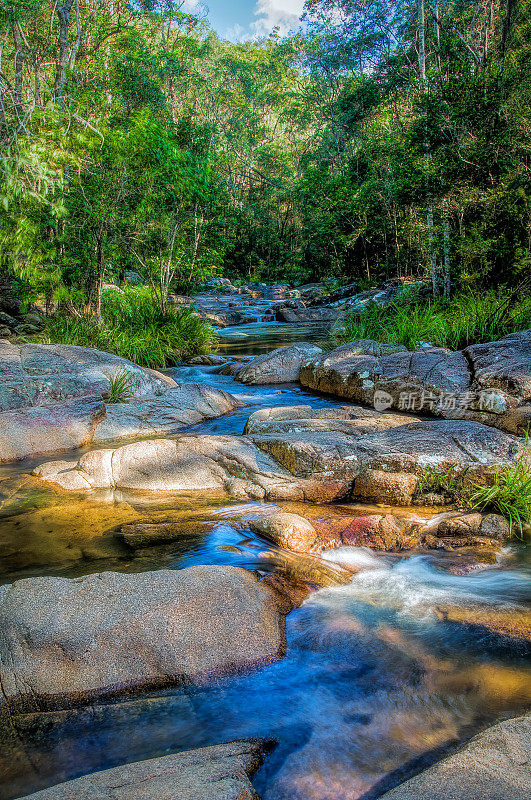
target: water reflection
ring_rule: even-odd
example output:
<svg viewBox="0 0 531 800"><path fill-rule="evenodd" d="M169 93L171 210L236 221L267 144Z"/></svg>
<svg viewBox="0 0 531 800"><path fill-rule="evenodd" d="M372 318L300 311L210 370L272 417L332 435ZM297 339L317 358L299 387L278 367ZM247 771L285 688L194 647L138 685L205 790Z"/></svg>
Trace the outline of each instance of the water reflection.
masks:
<svg viewBox="0 0 531 800"><path fill-rule="evenodd" d="M310 323L303 325L278 322L257 322L249 324L218 329L219 343L219 352L237 356L246 355L257 355L291 343L303 341L320 344L328 339L330 334L330 324L316 323Z"/></svg>

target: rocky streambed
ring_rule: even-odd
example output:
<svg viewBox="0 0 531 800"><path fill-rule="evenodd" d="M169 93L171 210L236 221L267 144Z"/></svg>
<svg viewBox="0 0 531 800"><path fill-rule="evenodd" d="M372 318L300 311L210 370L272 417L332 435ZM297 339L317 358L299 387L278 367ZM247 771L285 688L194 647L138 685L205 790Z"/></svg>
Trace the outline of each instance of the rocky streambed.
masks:
<svg viewBox="0 0 531 800"><path fill-rule="evenodd" d="M36 797L251 798L258 794L265 800L392 798L524 798L529 788L524 768L529 745L529 718L520 716L530 702L528 565L525 545L510 540L507 523L499 515L464 512L448 507L443 493L425 496L425 471L457 471L465 481L488 481L492 471L522 457L531 375L529 335L460 355L437 351L382 352L366 341L326 354L313 344L299 344L248 362L225 353L161 374L139 369L115 357L78 348L0 342L0 541L3 585L0 589L1 755L2 797L8 800L38 791ZM131 372L134 397L128 403L108 404L110 377L121 368ZM430 393L432 406L405 409L401 397L412 391ZM437 397L468 392L467 408L437 407ZM449 753L482 729L487 729L456 755ZM388 395L383 408L375 408L376 392Z"/></svg>

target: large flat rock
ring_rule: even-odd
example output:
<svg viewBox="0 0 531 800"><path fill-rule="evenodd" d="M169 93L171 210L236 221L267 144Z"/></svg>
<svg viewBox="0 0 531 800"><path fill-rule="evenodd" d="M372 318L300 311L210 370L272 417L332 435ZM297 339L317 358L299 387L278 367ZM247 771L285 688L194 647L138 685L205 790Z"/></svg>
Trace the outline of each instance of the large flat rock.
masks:
<svg viewBox="0 0 531 800"><path fill-rule="evenodd" d="M250 780L262 763L264 748L262 740L251 739L231 742L127 764L81 777L26 796L28 800L259 800Z"/></svg>
<svg viewBox="0 0 531 800"><path fill-rule="evenodd" d="M498 341L472 346L457 352L434 347L409 352L399 345L385 345L369 340L358 340L344 345L303 363L300 372L300 381L302 385L312 389L367 404L381 410L388 408L451 419L466 419L513 431L518 424L514 419L515 410L525 405L531 395L531 331L527 330L503 338Z"/></svg>
<svg viewBox="0 0 531 800"><path fill-rule="evenodd" d="M106 416L97 426L92 444L100 444L115 440L173 433L185 427L194 425L204 420L221 416L238 408L241 404L227 392L202 384L188 384L184 383L169 389L161 395L140 398L129 402L107 405Z"/></svg>
<svg viewBox="0 0 531 800"><path fill-rule="evenodd" d="M422 420L412 415L399 414L394 412L382 413L357 405L350 405L337 408L314 408L308 405L260 409L250 416L245 426L244 434L294 434L328 432L335 432L358 436L369 432L407 425Z"/></svg>
<svg viewBox="0 0 531 800"><path fill-rule="evenodd" d="M472 739L457 752L383 795L381 800L528 800L531 790L531 715L507 720L489 728Z"/></svg>
<svg viewBox="0 0 531 800"><path fill-rule="evenodd" d="M157 393L133 398L128 402L106 404L94 395L90 395L62 401L51 402L0 412L0 463L18 460L44 453L67 451L89 445L172 433L210 418L221 416L238 408L241 404L226 392L205 385L184 383L161 389Z"/></svg>
<svg viewBox="0 0 531 800"><path fill-rule="evenodd" d="M424 420L392 414L340 409L324 413L302 406L260 411L251 416L247 425L250 436L186 436L135 443L113 449L95 450L82 456L77 462L47 462L36 468L34 475L70 490L106 488L183 493L211 492L242 499L332 501L352 497L367 498L400 505L410 504L420 476L426 468L465 470L474 480L498 465L508 464L523 451L523 440L479 423L457 420Z"/></svg>
<svg viewBox="0 0 531 800"><path fill-rule="evenodd" d="M176 385L174 380L153 370L140 367L124 358L94 349L68 345L25 343L11 343L6 340L0 340L0 411L41 405L53 401L70 399L90 395L103 399L110 389L110 378L120 370L126 370L130 378L130 387L134 398L161 393Z"/></svg>
<svg viewBox="0 0 531 800"><path fill-rule="evenodd" d="M106 488L187 494L208 493L242 499L292 499L296 500L331 501L348 493L349 483L332 473L326 476L310 474L306 479L302 479L259 448L249 438L230 436L195 436L179 435L172 439L161 439L137 442L112 449L94 450L84 455L76 462L59 461L43 463L33 473L45 481L58 484L67 490L78 491Z"/></svg>
<svg viewBox="0 0 531 800"><path fill-rule="evenodd" d="M3 697L11 711L33 711L87 703L94 698L135 689L168 685L173 683L201 681L208 677L271 662L283 654L285 643L285 623L275 595L250 572L240 568L219 566L197 566L178 571L163 570L138 574L98 573L74 579L47 577L25 579L0 588L0 675Z"/></svg>

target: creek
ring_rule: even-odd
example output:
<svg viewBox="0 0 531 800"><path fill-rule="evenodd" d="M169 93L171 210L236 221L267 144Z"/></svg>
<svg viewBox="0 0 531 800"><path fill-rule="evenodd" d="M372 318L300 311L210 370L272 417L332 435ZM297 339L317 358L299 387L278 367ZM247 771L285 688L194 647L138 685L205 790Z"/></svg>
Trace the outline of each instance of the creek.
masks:
<svg viewBox="0 0 531 800"><path fill-rule="evenodd" d="M441 620L438 608L449 607L520 611L529 597L529 562L522 546L505 547L496 564L459 576L449 568L459 564L459 554L379 553L360 548L344 548L325 555L326 559L348 561L361 569L346 586L318 590L287 617L287 654L282 660L250 673L219 679L198 687L187 686L99 703L77 710L25 715L17 721L17 734L5 730L0 766L4 778L0 796L6 800L86 773L123 763L238 738L261 736L279 742L253 781L262 800L368 800L486 724L522 711L531 696L531 676L523 643L489 635L478 629ZM108 569L135 572L160 568L180 569L193 564L229 564L267 572L273 568L274 547L249 530L248 521L268 509L261 503L222 503L203 498L159 498L122 495L110 502L104 494L70 500L21 480L11 499L11 511L0 518L3 583L34 575L63 575L69 577ZM294 386L246 387L212 367L179 367L169 372L179 381L204 382L237 395L247 407L187 430L198 433L241 434L246 418L258 408L302 404L329 408L344 404ZM258 323L222 330L222 354L255 354L295 340L319 340L324 331L270 323ZM135 520L170 520L182 523L182 536L171 544L132 551L113 536L118 525ZM373 508L356 506L323 507L281 502L280 507L313 518ZM15 483L23 468L3 471ZM428 517L436 512L426 508L418 513Z"/></svg>

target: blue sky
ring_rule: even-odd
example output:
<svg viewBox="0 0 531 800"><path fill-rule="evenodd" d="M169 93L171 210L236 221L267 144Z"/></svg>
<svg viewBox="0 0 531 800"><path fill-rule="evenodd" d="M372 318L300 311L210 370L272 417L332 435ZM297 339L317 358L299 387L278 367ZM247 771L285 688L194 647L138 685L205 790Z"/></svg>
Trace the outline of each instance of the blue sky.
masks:
<svg viewBox="0 0 531 800"><path fill-rule="evenodd" d="M203 3L197 0L186 0L186 4L191 11L195 7L203 5L209 9L208 17L211 25L222 38L228 38L234 41L258 38L271 32L277 25L283 34L294 28L298 27L298 19L303 11L304 0L207 0Z"/></svg>

